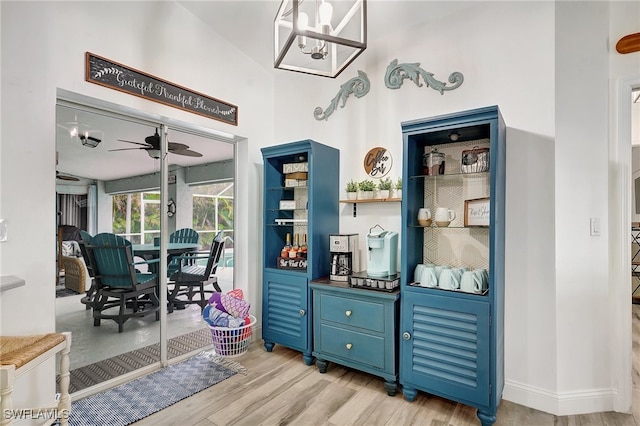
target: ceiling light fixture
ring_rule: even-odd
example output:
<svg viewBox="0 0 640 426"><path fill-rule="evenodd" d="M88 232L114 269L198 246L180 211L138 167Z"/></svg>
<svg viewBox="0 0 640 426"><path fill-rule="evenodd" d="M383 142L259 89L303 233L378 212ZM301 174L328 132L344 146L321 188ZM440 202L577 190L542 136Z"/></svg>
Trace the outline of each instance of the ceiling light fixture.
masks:
<svg viewBox="0 0 640 426"><path fill-rule="evenodd" d="M366 12L367 0L336 1L332 4L325 0L306 1L302 0L283 0L274 21L274 64L275 68L335 78L358 56L367 48L367 31Z"/></svg>
<svg viewBox="0 0 640 426"><path fill-rule="evenodd" d="M457 141L460 137L460 134L456 131L455 131L449 134L450 141L451 140L453 142Z"/></svg>
<svg viewBox="0 0 640 426"><path fill-rule="evenodd" d="M161 151L158 149L145 149L150 157L155 159L159 159L160 157Z"/></svg>
<svg viewBox="0 0 640 426"><path fill-rule="evenodd" d="M83 134L79 135L79 139L80 139L83 146L88 146L86 147L94 148L98 146L98 145L101 141L101 139L93 137L88 135L88 131Z"/></svg>

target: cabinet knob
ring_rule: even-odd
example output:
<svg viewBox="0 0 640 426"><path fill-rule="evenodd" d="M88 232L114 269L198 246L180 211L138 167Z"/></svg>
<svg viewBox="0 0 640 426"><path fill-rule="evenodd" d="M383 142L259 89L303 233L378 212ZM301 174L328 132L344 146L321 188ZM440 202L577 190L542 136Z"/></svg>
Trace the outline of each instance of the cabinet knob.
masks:
<svg viewBox="0 0 640 426"><path fill-rule="evenodd" d="M411 338L411 334L408 332L404 332L403 335L402 334L404 340L410 340Z"/></svg>
<svg viewBox="0 0 640 426"><path fill-rule="evenodd" d="M352 312L351 310L347 310L345 313L345 314L347 317L351 316Z"/></svg>
<svg viewBox="0 0 640 426"><path fill-rule="evenodd" d="M352 345L353 344L349 343L347 344L346 345L346 349L348 350L352 349Z"/></svg>
<svg viewBox="0 0 640 426"><path fill-rule="evenodd" d="M300 315L300 316L304 316L306 313L306 311L302 309L299 311Z"/></svg>

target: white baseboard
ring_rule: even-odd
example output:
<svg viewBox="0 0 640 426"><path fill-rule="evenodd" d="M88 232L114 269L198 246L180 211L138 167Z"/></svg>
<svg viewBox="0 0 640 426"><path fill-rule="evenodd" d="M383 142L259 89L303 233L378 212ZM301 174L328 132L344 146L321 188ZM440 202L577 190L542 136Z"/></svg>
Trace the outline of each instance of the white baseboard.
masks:
<svg viewBox="0 0 640 426"><path fill-rule="evenodd" d="M597 412L614 411L614 400L617 394L616 389L596 389L573 392L554 392L513 381L505 381L505 386L503 392L503 399L528 407L541 411L560 416L593 413Z"/></svg>

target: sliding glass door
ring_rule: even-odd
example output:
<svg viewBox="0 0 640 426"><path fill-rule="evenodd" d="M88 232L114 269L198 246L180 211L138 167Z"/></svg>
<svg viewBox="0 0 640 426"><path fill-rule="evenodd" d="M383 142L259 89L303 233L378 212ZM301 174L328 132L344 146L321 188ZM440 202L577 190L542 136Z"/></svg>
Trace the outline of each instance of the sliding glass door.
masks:
<svg viewBox="0 0 640 426"><path fill-rule="evenodd" d="M168 250L169 236L181 228L194 228L201 234L201 243L196 249L206 250L213 232L224 229L227 246L222 262L233 270L233 192L234 174L224 172L234 161L234 143L217 140L204 129L169 120L171 127L161 120L150 120L147 114L98 101L94 104L82 97L82 103L64 96L57 103L57 166L56 189L59 199L56 220L61 229L86 231L93 236L102 233L112 233L124 238L132 244L136 262L158 259L164 255L168 266L174 254ZM90 267L78 247L73 233L59 234L56 250L59 269L56 303L56 330L73 332L74 348L70 356L72 375L72 393L96 385L110 378L158 363L164 355L169 360L212 344L198 305L188 305L168 313L164 303L160 322L155 320L155 315L129 318L124 324L120 333L115 321L104 319L96 327L90 293L95 290ZM154 272L159 274L158 292L165 302L172 285L157 264L138 263L135 268L139 273ZM222 184L215 206L202 205L201 186ZM71 212L74 202L90 206L90 213L72 223L66 223L76 212ZM226 286L233 289L233 274L226 269ZM203 216L216 218L213 222L200 221ZM161 176L167 176L164 185Z"/></svg>

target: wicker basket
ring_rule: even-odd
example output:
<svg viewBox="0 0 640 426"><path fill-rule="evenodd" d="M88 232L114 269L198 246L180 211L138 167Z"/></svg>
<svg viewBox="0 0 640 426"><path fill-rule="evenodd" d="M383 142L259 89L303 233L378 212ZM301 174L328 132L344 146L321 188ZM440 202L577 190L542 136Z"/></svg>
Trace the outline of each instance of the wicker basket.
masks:
<svg viewBox="0 0 640 426"><path fill-rule="evenodd" d="M253 315L249 315L250 323L236 328L218 327L209 325L213 341L214 348L217 355L230 358L237 357L247 352L252 339L253 333L252 329L257 320Z"/></svg>

